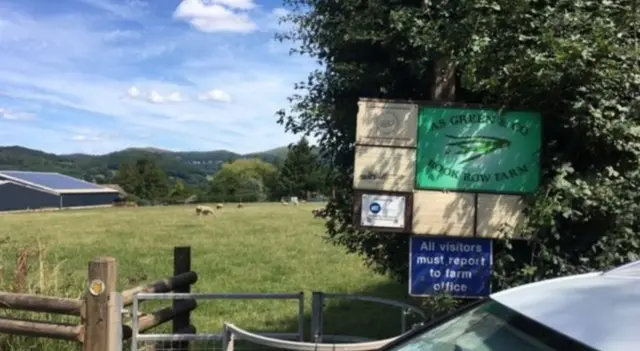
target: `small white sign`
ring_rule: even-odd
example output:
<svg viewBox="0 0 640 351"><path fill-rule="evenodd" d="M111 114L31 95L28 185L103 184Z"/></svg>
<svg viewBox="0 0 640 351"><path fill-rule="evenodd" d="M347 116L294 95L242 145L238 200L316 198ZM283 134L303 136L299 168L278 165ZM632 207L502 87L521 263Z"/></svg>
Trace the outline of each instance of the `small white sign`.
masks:
<svg viewBox="0 0 640 351"><path fill-rule="evenodd" d="M362 194L361 222L361 226L392 228L405 228L406 196L382 195Z"/></svg>

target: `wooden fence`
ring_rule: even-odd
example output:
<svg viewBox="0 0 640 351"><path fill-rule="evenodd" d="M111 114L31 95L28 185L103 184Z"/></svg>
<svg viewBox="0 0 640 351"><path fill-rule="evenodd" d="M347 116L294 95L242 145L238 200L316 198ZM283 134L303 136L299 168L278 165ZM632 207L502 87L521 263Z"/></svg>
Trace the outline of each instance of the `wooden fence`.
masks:
<svg viewBox="0 0 640 351"><path fill-rule="evenodd" d="M0 333L73 341L83 345L83 351L114 351L122 340L117 340L117 331L121 330L123 340L130 339L132 331L129 322L121 323L123 311L119 310L116 303L117 261L111 257L93 259L88 266L88 285L83 298L75 299L26 294L0 292L0 308L5 309L80 317L80 324L53 323L53 322L0 317ZM169 278L126 290L121 293L124 307L131 305L134 295L139 292L152 293L162 293L169 292L188 293L192 284L198 280L197 274L191 271L191 247L175 247L174 252L174 275ZM172 334L192 334L196 332L195 327L190 324L190 314L196 307L196 300L174 300L172 306L160 309L154 312L130 317L138 319L140 331L144 332L168 321L172 321ZM170 345L162 345L162 349L188 350L188 345L177 342Z"/></svg>

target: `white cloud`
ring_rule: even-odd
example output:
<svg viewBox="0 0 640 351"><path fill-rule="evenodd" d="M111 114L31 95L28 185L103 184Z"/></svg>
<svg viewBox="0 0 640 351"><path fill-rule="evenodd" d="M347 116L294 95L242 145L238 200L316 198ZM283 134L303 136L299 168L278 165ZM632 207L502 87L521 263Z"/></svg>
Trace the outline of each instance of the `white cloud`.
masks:
<svg viewBox="0 0 640 351"><path fill-rule="evenodd" d="M172 92L167 96L167 100L173 102L181 102L185 101L185 97L179 92Z"/></svg>
<svg viewBox="0 0 640 351"><path fill-rule="evenodd" d="M165 98L155 91L151 91L151 92L148 98L149 102L159 104L165 102Z"/></svg>
<svg viewBox="0 0 640 351"><path fill-rule="evenodd" d="M203 94L200 94L198 98L202 101L207 101L209 100L221 102L230 102L231 98L230 94L224 91L218 89L214 89L212 90L207 92Z"/></svg>
<svg viewBox="0 0 640 351"><path fill-rule="evenodd" d="M187 101L186 97L180 92L176 91L163 95L159 93L155 90L151 90L148 94L143 93L138 87L132 85L127 91L126 96L134 100L144 101L156 104L169 103L176 103L183 102Z"/></svg>
<svg viewBox="0 0 640 351"><path fill-rule="evenodd" d="M278 17L282 17L286 16L290 13L289 10L282 8L276 8L272 10L273 15L277 16Z"/></svg>
<svg viewBox="0 0 640 351"><path fill-rule="evenodd" d="M137 87L133 86L134 87L129 88L128 93L127 91L128 95L129 96L133 98L137 98L141 96L141 92L140 91Z"/></svg>
<svg viewBox="0 0 640 351"><path fill-rule="evenodd" d="M73 141L80 142L97 142L102 140L101 138L94 136L78 135L76 135L71 138Z"/></svg>
<svg viewBox="0 0 640 351"><path fill-rule="evenodd" d="M14 121L30 121L35 119L35 116L33 114L7 110L9 109L0 108L0 118L5 120Z"/></svg>
<svg viewBox="0 0 640 351"><path fill-rule="evenodd" d="M249 0L218 0L213 3L206 3L201 0L183 0L174 11L174 18L183 20L188 22L195 28L203 32L229 32L248 33L254 31L258 28L255 22L249 17L248 13L234 10L237 9L244 10L253 8L254 4ZM229 6L225 8L222 4Z"/></svg>

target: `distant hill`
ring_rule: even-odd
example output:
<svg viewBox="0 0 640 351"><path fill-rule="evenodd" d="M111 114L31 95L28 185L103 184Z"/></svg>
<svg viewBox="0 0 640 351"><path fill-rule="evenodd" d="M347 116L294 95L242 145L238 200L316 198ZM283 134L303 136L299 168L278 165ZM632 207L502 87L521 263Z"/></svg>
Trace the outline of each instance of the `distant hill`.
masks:
<svg viewBox="0 0 640 351"><path fill-rule="evenodd" d="M186 184L197 186L203 185L209 177L219 170L223 163L239 159L250 158L258 158L266 162L275 163L281 162L286 157L288 150L287 146L262 152L247 154L240 154L225 150L220 150L201 152L175 152L154 148L131 148L103 155L72 154L64 155L58 155L17 146L0 147L0 170L16 170L57 172L91 181L104 182L110 179L122 163L140 158L144 156L154 158L158 164L170 177L182 179Z"/></svg>

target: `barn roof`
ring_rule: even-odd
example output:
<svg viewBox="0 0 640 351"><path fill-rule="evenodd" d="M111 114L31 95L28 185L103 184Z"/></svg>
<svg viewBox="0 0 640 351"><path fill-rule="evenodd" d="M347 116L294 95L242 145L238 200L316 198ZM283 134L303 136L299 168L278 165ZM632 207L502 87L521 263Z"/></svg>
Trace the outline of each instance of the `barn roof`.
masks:
<svg viewBox="0 0 640 351"><path fill-rule="evenodd" d="M38 172L20 171L0 170L0 178L21 185L37 189L46 192L58 195L67 194L78 194L83 193L87 194L96 193L117 193L117 190L112 189L62 174L50 172Z"/></svg>

